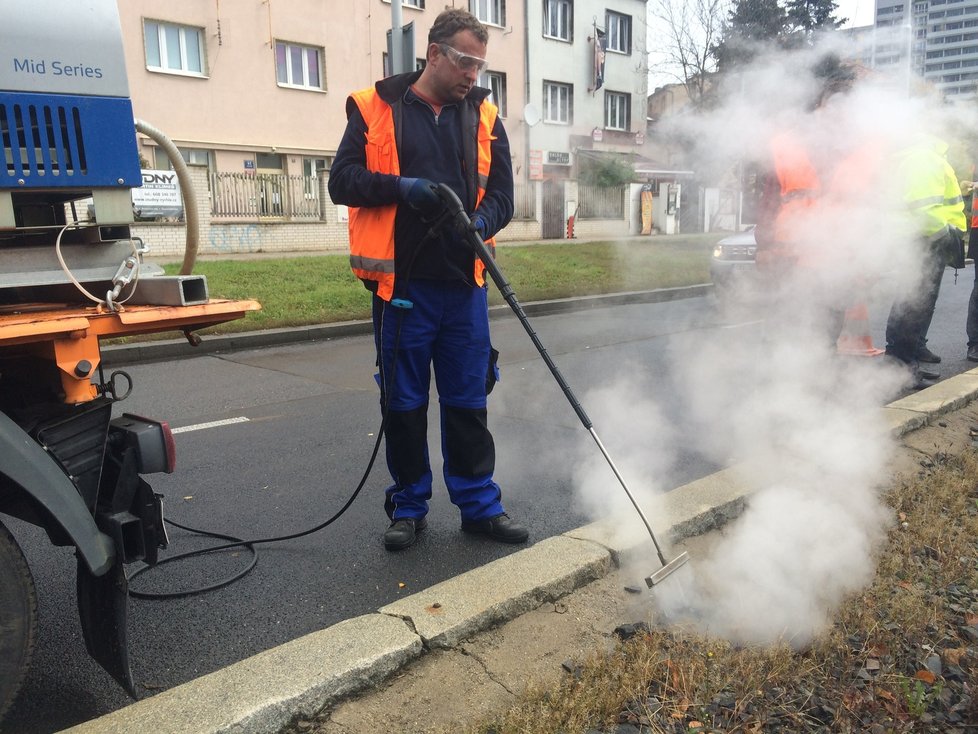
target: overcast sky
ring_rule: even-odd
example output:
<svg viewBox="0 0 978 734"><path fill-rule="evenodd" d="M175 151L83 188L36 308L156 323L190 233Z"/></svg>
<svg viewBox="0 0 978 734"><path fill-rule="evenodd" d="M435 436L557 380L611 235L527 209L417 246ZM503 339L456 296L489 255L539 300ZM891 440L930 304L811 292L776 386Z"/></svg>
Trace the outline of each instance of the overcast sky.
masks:
<svg viewBox="0 0 978 734"><path fill-rule="evenodd" d="M874 0L838 0L838 4L837 17L843 17L849 19L844 27L852 27L872 24L874 19L874 14L875 4Z"/></svg>

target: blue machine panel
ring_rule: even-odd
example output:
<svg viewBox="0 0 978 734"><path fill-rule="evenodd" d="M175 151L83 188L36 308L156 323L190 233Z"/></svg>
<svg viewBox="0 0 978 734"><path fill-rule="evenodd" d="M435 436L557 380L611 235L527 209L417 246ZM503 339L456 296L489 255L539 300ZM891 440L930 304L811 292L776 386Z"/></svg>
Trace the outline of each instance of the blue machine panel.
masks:
<svg viewBox="0 0 978 734"><path fill-rule="evenodd" d="M27 93L0 92L0 145L2 152L0 171L0 189L22 190L60 188L133 188L142 184L131 101L127 98Z"/></svg>

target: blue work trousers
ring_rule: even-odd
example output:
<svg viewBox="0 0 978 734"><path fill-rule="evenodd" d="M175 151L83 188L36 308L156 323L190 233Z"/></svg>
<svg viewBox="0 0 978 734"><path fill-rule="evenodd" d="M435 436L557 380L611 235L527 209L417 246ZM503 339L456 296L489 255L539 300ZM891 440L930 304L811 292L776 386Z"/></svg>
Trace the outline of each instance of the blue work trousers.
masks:
<svg viewBox="0 0 978 734"><path fill-rule="evenodd" d="M410 302L410 308L395 306L375 296L373 302L374 333L377 349L382 408L389 401L385 431L387 463L394 483L386 490L386 510L392 519L425 517L432 491L432 479L427 440L427 414L432 366L439 399L442 441L443 475L452 502L459 507L462 521L478 521L503 514L500 489L493 479L495 456L493 440L487 426L487 374L496 367L490 364L490 343L486 289L462 283L418 280L410 282L400 298Z"/></svg>

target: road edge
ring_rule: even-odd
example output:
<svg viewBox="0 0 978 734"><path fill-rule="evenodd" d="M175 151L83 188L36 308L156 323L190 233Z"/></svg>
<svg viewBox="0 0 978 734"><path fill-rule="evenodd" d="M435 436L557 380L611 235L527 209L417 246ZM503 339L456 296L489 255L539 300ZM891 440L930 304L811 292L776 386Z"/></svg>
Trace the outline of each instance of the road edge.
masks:
<svg viewBox="0 0 978 734"><path fill-rule="evenodd" d="M348 696L364 692L424 655L427 650L449 647L474 634L516 618L546 602L553 601L617 569L631 557L655 558L649 538L637 527L622 539L622 518L601 520L544 541L384 606L375 613L353 618L297 639L65 731L74 734L121 734L143 729L160 734L241 734L278 732L297 716L310 716ZM674 540L700 534L723 524L740 514L752 490L741 467L733 466L667 492L651 503L650 516L671 518L666 534ZM978 397L978 367L882 407L885 427L896 438L930 424L940 416L968 405Z"/></svg>

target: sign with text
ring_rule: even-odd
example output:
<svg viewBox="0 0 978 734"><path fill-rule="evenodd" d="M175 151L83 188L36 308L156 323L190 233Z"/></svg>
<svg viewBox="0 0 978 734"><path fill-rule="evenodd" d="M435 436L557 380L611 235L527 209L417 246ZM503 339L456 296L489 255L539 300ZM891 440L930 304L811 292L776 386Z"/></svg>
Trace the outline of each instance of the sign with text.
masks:
<svg viewBox="0 0 978 734"><path fill-rule="evenodd" d="M134 211L137 216L145 218L160 217L180 217L183 212L183 203L176 172L171 170L142 170L142 186L131 190Z"/></svg>
<svg viewBox="0 0 978 734"><path fill-rule="evenodd" d="M531 150L529 152L529 180L543 180L543 150Z"/></svg>
<svg viewBox="0 0 978 734"><path fill-rule="evenodd" d="M547 151L546 156L546 163L549 165L555 165L568 166L571 164L570 153L565 151Z"/></svg>

